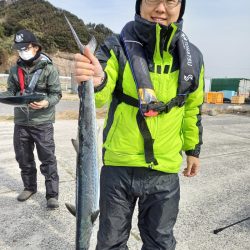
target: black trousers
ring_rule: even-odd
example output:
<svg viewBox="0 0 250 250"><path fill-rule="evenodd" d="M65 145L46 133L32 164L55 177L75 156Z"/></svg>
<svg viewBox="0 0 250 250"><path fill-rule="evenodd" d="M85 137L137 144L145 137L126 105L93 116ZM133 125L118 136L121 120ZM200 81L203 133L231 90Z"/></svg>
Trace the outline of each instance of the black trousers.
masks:
<svg viewBox="0 0 250 250"><path fill-rule="evenodd" d="M127 244L132 224L132 217L137 199L139 211L138 218L138 226L140 231L140 235L143 242L142 250L174 250L176 245L175 239L173 235L173 228L176 221L179 208L180 191L178 174L169 174L144 168L128 167L118 167L104 166L101 171L100 182L100 222L98 234L97 250L123 250L128 249Z"/></svg>
<svg viewBox="0 0 250 250"><path fill-rule="evenodd" d="M33 191L37 191L37 172L35 160L33 151L36 145L37 153L38 157L41 163L40 168L41 173L45 176L46 195L46 199L53 198L58 199L59 179L57 168L57 163L55 155L54 131L53 124L45 124L33 126L25 126L15 125L14 130L14 146L16 158L17 161L21 170L21 175L23 182L25 190Z"/></svg>

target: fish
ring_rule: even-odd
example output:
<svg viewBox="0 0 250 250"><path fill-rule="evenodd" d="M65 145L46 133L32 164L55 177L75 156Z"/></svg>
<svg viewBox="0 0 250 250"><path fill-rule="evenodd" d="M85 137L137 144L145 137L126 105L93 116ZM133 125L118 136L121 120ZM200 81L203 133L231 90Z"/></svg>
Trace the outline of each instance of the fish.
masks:
<svg viewBox="0 0 250 250"><path fill-rule="evenodd" d="M35 93L26 95L18 96L1 96L0 94L0 103L11 105L18 107L20 107L29 106L27 105L33 102L38 102L43 100L46 96L45 94L39 93Z"/></svg>
<svg viewBox="0 0 250 250"><path fill-rule="evenodd" d="M94 94L94 89L93 78L79 85L79 94L80 100L78 122L78 130L77 139L72 141L77 153L76 176L76 207L66 203L67 208L72 210L76 217L76 249L88 250L90 245L90 240L94 224L99 214L99 195L100 191L98 159L97 132L96 112ZM66 20L75 39L81 53L84 54L85 46L80 41L72 26L65 15ZM87 46L88 46L94 54L97 44L97 42L93 36Z"/></svg>

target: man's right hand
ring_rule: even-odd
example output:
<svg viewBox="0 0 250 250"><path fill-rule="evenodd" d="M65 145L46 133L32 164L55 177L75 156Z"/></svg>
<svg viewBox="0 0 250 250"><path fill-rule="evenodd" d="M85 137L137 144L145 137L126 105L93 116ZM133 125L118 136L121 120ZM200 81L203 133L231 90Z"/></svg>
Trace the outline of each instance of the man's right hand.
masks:
<svg viewBox="0 0 250 250"><path fill-rule="evenodd" d="M75 78L79 85L82 82L90 80L92 76L95 88L101 84L104 77L104 72L101 65L96 57L93 55L88 47L85 47L85 53L84 55L80 54L75 54L74 59L75 59L74 70Z"/></svg>

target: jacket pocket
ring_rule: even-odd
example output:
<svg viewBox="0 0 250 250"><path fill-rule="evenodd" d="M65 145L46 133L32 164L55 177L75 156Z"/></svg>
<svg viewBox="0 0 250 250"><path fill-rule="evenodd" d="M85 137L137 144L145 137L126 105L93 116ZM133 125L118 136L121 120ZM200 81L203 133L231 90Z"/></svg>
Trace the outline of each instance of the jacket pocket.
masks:
<svg viewBox="0 0 250 250"><path fill-rule="evenodd" d="M120 154L129 155L133 154L134 155L143 154L143 139L141 135L137 124L136 117L138 110L125 104L120 105L125 105L121 109L117 110L119 112L115 118L115 123L112 125L106 146L108 146L110 150Z"/></svg>

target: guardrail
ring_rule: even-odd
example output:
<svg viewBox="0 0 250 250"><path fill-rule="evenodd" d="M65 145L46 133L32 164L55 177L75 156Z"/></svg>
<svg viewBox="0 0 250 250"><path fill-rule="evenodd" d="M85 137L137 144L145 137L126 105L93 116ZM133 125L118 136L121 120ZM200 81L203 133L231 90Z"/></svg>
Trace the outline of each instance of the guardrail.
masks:
<svg viewBox="0 0 250 250"><path fill-rule="evenodd" d="M71 76L59 76L60 81L62 90L63 91L74 93L77 93L77 86L78 86L76 82L75 83L74 78L71 74ZM7 80L9 75L7 74L0 74L0 91L3 91L7 86Z"/></svg>

